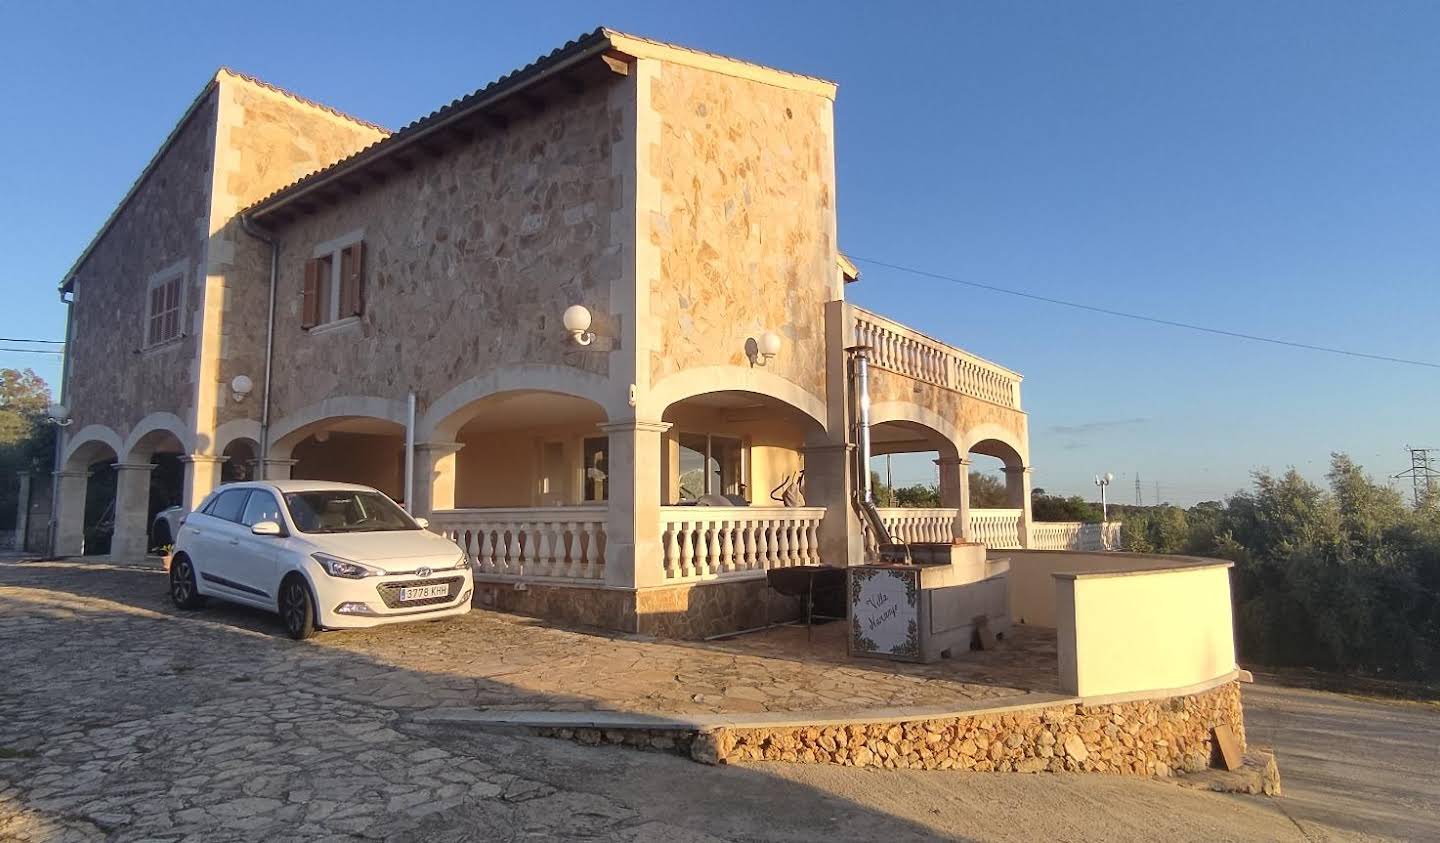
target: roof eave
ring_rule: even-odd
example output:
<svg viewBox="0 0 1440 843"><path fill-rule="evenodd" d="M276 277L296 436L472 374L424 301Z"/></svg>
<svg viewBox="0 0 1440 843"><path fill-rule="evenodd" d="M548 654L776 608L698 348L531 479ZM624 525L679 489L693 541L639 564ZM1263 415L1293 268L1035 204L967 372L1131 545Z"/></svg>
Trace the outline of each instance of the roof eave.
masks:
<svg viewBox="0 0 1440 843"><path fill-rule="evenodd" d="M262 200L244 211L242 215L259 222L307 196L331 185L370 163L401 153L458 124L471 120L478 114L543 83L584 62L595 59L612 48L608 38L602 38L588 45L578 41L576 51L531 68L530 73L499 82L497 88L472 102L439 117L434 122L409 132L403 129L388 138L321 173L313 180L301 182Z"/></svg>

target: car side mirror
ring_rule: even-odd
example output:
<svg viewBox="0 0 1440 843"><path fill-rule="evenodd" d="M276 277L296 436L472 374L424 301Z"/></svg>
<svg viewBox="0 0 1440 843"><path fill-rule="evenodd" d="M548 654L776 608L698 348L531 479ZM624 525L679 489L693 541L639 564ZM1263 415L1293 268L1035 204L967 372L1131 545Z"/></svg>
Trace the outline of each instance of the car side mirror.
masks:
<svg viewBox="0 0 1440 843"><path fill-rule="evenodd" d="M258 521L251 528L252 535L261 536L278 537L283 535L283 529L280 524L272 520Z"/></svg>
<svg viewBox="0 0 1440 843"><path fill-rule="evenodd" d="M423 529L428 529L430 523L428 519L423 517L416 517L413 519L418 526Z"/></svg>

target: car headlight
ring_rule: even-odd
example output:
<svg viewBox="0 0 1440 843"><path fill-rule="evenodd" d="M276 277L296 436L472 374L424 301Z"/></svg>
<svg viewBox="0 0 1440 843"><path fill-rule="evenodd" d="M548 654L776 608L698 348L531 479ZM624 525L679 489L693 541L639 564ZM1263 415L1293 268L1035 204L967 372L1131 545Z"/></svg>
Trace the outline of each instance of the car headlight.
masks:
<svg viewBox="0 0 1440 843"><path fill-rule="evenodd" d="M456 563L452 567L455 569L465 569L471 567L471 564L467 554L462 551Z"/></svg>
<svg viewBox="0 0 1440 843"><path fill-rule="evenodd" d="M342 578L357 579L383 575L383 571L363 564L322 553L313 553L312 556L330 576Z"/></svg>

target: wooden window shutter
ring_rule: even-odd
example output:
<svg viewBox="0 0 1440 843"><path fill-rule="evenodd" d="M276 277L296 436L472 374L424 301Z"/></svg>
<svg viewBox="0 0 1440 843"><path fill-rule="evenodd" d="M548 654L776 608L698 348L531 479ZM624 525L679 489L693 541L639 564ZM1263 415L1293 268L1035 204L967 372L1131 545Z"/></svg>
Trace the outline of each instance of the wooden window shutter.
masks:
<svg viewBox="0 0 1440 843"><path fill-rule="evenodd" d="M319 323L320 288L323 263L320 259L312 259L305 262L304 283L302 291L301 325L305 330L313 327Z"/></svg>
<svg viewBox="0 0 1440 843"><path fill-rule="evenodd" d="M364 277L364 241L353 244L345 249L342 258L342 295L341 302L343 310L340 316L357 316L363 313L365 300Z"/></svg>

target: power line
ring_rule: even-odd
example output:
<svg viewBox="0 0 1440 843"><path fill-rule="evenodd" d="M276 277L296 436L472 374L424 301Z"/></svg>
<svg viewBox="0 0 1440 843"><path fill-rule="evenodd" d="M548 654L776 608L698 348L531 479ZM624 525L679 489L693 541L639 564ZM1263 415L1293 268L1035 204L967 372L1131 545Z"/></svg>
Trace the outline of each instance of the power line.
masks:
<svg viewBox="0 0 1440 843"><path fill-rule="evenodd" d="M64 345L65 341L38 339L32 339L8 337L0 337L0 342L15 342L28 343L49 344Z"/></svg>
<svg viewBox="0 0 1440 843"><path fill-rule="evenodd" d="M968 280L849 254L852 259L903 272L980 289L1086 311L1216 335L1301 349L1374 360L1440 369L1440 363L1396 357L1305 343L1182 322L1123 311L1030 293L975 281Z"/></svg>
<svg viewBox="0 0 1440 843"><path fill-rule="evenodd" d="M0 352L32 353L41 354L64 355L63 351L55 351L47 349L28 349L18 348L0 347Z"/></svg>

